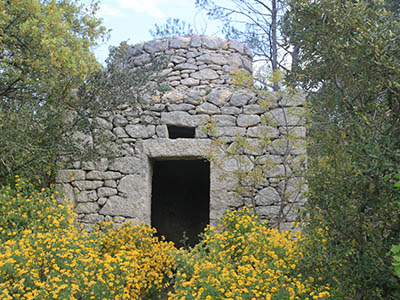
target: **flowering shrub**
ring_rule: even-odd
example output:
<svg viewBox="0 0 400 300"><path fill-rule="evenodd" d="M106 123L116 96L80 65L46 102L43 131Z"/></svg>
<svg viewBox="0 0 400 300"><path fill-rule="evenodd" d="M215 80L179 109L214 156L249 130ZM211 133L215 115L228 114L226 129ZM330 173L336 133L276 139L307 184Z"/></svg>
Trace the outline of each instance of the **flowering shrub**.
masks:
<svg viewBox="0 0 400 300"><path fill-rule="evenodd" d="M174 249L172 243L164 242L153 236L154 230L147 226L136 226L132 224L125 224L117 232L108 226L91 233L83 232L74 222L74 217L69 208L58 206L49 191L35 192L30 185L18 180L15 188L6 187L1 189L0 198L1 215L0 220L3 243L0 247L0 300L61 299L79 300L92 299L154 299L168 284L167 278L172 276L173 257L170 252Z"/></svg>
<svg viewBox="0 0 400 300"><path fill-rule="evenodd" d="M255 217L250 215L247 209L227 213L222 220L222 230L206 228L202 241L190 251L186 252L181 249L177 255L177 272L175 282L175 291L170 293L170 300L188 300L247 299L251 300L262 299L272 300L277 299L286 300L291 299L328 299L330 296L328 287L317 284L313 278L300 273L297 266L303 256L298 245L302 238L300 232L293 236L291 232L275 230L269 228Z"/></svg>

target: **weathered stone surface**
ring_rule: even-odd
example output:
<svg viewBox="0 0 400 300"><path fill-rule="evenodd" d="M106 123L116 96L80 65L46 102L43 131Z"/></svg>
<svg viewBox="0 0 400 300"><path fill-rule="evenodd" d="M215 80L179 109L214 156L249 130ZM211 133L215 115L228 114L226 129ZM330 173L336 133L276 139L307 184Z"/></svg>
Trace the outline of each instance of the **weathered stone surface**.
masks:
<svg viewBox="0 0 400 300"><path fill-rule="evenodd" d="M180 36L178 37L172 37L169 42L169 47L172 48L186 48L189 44L191 39L189 38L191 37L184 37Z"/></svg>
<svg viewBox="0 0 400 300"><path fill-rule="evenodd" d="M278 214L280 209L279 206L258 206L254 209L256 210L256 214L261 217L265 216L271 218L276 217Z"/></svg>
<svg viewBox="0 0 400 300"><path fill-rule="evenodd" d="M133 202L132 201L128 201L128 199L118 196L111 196L104 205L99 212L100 214L110 216L129 216L127 217L134 216L136 212L137 214L136 208Z"/></svg>
<svg viewBox="0 0 400 300"><path fill-rule="evenodd" d="M93 161L83 162L82 165L83 170L96 170L103 171L107 170L108 166L108 159L104 158L101 159L96 161Z"/></svg>
<svg viewBox="0 0 400 300"><path fill-rule="evenodd" d="M188 111L194 109L195 107L194 105L185 103L181 103L183 104L172 104L168 106L168 110L171 111Z"/></svg>
<svg viewBox="0 0 400 300"><path fill-rule="evenodd" d="M201 157L205 156L211 144L211 140L205 139L198 140L194 139L159 139L155 140L149 140L143 141L143 146L145 154L152 158L184 157Z"/></svg>
<svg viewBox="0 0 400 300"><path fill-rule="evenodd" d="M252 97L248 92L235 92L231 97L229 103L234 106L238 106L238 107L246 105Z"/></svg>
<svg viewBox="0 0 400 300"><path fill-rule="evenodd" d="M102 187L97 190L97 194L99 198L104 197L112 196L117 194L117 189L108 187Z"/></svg>
<svg viewBox="0 0 400 300"><path fill-rule="evenodd" d="M84 180L85 178L85 172L82 170L68 169L64 169L66 170L59 170L57 174L56 181L58 183L68 183L77 180Z"/></svg>
<svg viewBox="0 0 400 300"><path fill-rule="evenodd" d="M106 120L102 118L98 117L95 117L93 121L95 125L102 129L111 130L112 130L113 126L111 122L109 122Z"/></svg>
<svg viewBox="0 0 400 300"><path fill-rule="evenodd" d="M110 164L109 169L113 171L117 171L122 173L125 174L133 174L142 172L144 168L144 164L143 160L137 157L132 157L126 156L128 157L123 157L117 158Z"/></svg>
<svg viewBox="0 0 400 300"><path fill-rule="evenodd" d="M222 127L231 126L231 127L236 125L236 119L234 116L226 115L215 115L211 118L211 122L216 124L217 126Z"/></svg>
<svg viewBox="0 0 400 300"><path fill-rule="evenodd" d="M100 222L104 220L104 216L94 213L90 214L84 215L78 219L80 220L78 221L83 222L93 224Z"/></svg>
<svg viewBox="0 0 400 300"><path fill-rule="evenodd" d="M244 52L244 45L241 43L237 41L233 40L232 40L228 42L228 47L242 54L246 54Z"/></svg>
<svg viewBox="0 0 400 300"><path fill-rule="evenodd" d="M211 80L219 78L219 76L216 71L215 71L211 69L202 69L202 70L190 74L190 77L201 80Z"/></svg>
<svg viewBox="0 0 400 300"><path fill-rule="evenodd" d="M279 130L273 127L269 126L256 126L247 129L247 135L250 137L260 138L261 137L274 138L278 137L279 133Z"/></svg>
<svg viewBox="0 0 400 300"><path fill-rule="evenodd" d="M105 180L105 182L104 186L109 187L116 187L117 185L115 180Z"/></svg>
<svg viewBox="0 0 400 300"><path fill-rule="evenodd" d="M97 201L98 197L96 191L92 190L93 191L83 191L78 194L77 195L76 200L78 203L89 202L93 202Z"/></svg>
<svg viewBox="0 0 400 300"><path fill-rule="evenodd" d="M243 113L246 114L261 114L265 112L266 110L266 108L257 104L248 104L250 105L245 105L243 108Z"/></svg>
<svg viewBox="0 0 400 300"><path fill-rule="evenodd" d="M271 187L269 187L262 189L256 196L255 198L257 206L258 205L270 205L279 203L280 199L280 197L278 193L275 189Z"/></svg>
<svg viewBox="0 0 400 300"><path fill-rule="evenodd" d="M126 132L127 132L129 136L137 138L148 138L155 134L155 126L153 125L146 126L144 125L130 125L126 126Z"/></svg>
<svg viewBox="0 0 400 300"><path fill-rule="evenodd" d="M245 128L233 127L218 127L216 128L215 137L219 137L224 136L233 137L238 135L241 136L245 135L246 131L246 129Z"/></svg>
<svg viewBox="0 0 400 300"><path fill-rule="evenodd" d="M119 127L123 127L128 124L128 121L124 116L120 115L115 115L113 119L113 122L114 126Z"/></svg>
<svg viewBox="0 0 400 300"><path fill-rule="evenodd" d="M202 36L202 38L203 46L209 49L219 49L223 47L225 43L222 39L218 37L206 36Z"/></svg>
<svg viewBox="0 0 400 300"><path fill-rule="evenodd" d="M237 119L237 125L241 127L247 127L257 125L259 122L260 124L260 117L257 115L240 115Z"/></svg>
<svg viewBox="0 0 400 300"><path fill-rule="evenodd" d="M122 127L117 127L113 129L113 134L118 138L125 138L129 137L125 131Z"/></svg>
<svg viewBox="0 0 400 300"><path fill-rule="evenodd" d="M228 90L224 90L216 89L218 90L214 90L206 96L207 101L221 107L223 105L227 102L232 94L232 92Z"/></svg>
<svg viewBox="0 0 400 300"><path fill-rule="evenodd" d="M224 55L220 54L210 53L206 53L208 54L204 54L196 58L197 61L202 62L209 64L223 65L228 63L228 61Z"/></svg>
<svg viewBox="0 0 400 300"><path fill-rule="evenodd" d="M210 103L206 102L204 103L203 103L196 108L196 112L198 113L211 114L215 114L220 112L220 109L216 106Z"/></svg>
<svg viewBox="0 0 400 300"><path fill-rule="evenodd" d="M304 93L300 92L299 92L294 95L284 95L279 102L280 105L285 106L301 106L303 105L305 101L305 97Z"/></svg>
<svg viewBox="0 0 400 300"><path fill-rule="evenodd" d="M144 50L150 53L153 53L163 51L167 49L168 47L168 40L164 39L159 39L150 41L144 43Z"/></svg>
<svg viewBox="0 0 400 300"><path fill-rule="evenodd" d="M223 114L238 115L241 113L241 109L236 107L222 107L221 109L221 113Z"/></svg>
<svg viewBox="0 0 400 300"><path fill-rule="evenodd" d="M176 111L172 112L167 112L161 113L161 123L168 124L166 125L171 125L189 127L195 127L199 125L208 120L208 116L193 116L188 113L188 112L179 111Z"/></svg>
<svg viewBox="0 0 400 300"><path fill-rule="evenodd" d="M305 111L303 108L299 107L293 107L289 108L278 108L274 109L267 113L266 114L267 118L272 122L272 126L276 125L279 126L296 126L303 125L305 122L305 116L304 118Z"/></svg>
<svg viewBox="0 0 400 300"><path fill-rule="evenodd" d="M122 174L118 172L106 171L108 172L96 171L91 171L87 173L86 178L86 179L91 180L89 179L96 180L103 180L118 179L122 177Z"/></svg>
<svg viewBox="0 0 400 300"><path fill-rule="evenodd" d="M181 84L185 85L186 86L195 86L200 84L200 80L198 79L190 78L186 78L182 80L181 79Z"/></svg>
<svg viewBox="0 0 400 300"><path fill-rule="evenodd" d="M74 189L71 184L66 183L64 184L56 184L57 199L63 203L69 204L70 205L74 205L75 201L75 194Z"/></svg>
<svg viewBox="0 0 400 300"><path fill-rule="evenodd" d="M104 182L102 181L90 181L85 180L81 181L76 181L72 182L72 185L76 187L81 191L88 190L93 190L103 186Z"/></svg>
<svg viewBox="0 0 400 300"><path fill-rule="evenodd" d="M284 175L289 176L291 172L290 168L288 164L286 164L286 170L285 172L285 167L283 164L283 160L281 156L271 155L264 155L266 156L262 156L257 159L257 163L261 164L265 170L265 173L267 177L276 177L280 176L281 177L286 176Z"/></svg>
<svg viewBox="0 0 400 300"><path fill-rule="evenodd" d="M87 202L83 203L78 203L74 210L75 210L75 212L79 214L82 213L88 214L97 212L99 208L99 205L95 202Z"/></svg>

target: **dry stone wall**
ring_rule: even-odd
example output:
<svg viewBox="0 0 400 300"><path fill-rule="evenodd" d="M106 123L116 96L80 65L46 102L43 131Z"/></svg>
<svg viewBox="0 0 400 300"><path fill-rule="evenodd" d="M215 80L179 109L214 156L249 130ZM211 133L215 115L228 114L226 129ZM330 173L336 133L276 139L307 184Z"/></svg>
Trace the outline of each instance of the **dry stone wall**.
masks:
<svg viewBox="0 0 400 300"><path fill-rule="evenodd" d="M169 56L169 63L162 73L166 78L171 90L154 94L145 99L146 105L140 108L126 107L116 112L105 112L94 120L108 138L111 146L118 153L115 159L103 159L92 162L75 162L71 168L60 170L57 180L58 187L62 189L66 197L73 201L79 222L90 225L103 220L112 220L118 223L131 220L149 223L151 219L151 197L152 161L162 159L180 159L203 158L209 154L214 138L223 138L228 148L236 136L247 136L249 143L257 144L262 136L269 136L272 144L246 151L249 163L245 168L251 169L268 161L273 163L262 184L258 184L255 198L256 212L264 219L271 221L280 208L279 201L284 191L296 190L300 179L294 176L283 185L281 177L291 170L282 164L282 157L289 157L293 161L305 154L305 148L301 142L305 135L305 130L301 116L303 100L301 96L280 98L268 109L260 106L258 95L248 89L235 87L232 83L232 76L236 71L252 74L252 53L246 46L235 41L225 41L220 38L194 35L186 37L177 37L155 40L132 46L129 53L129 58L133 68L150 62L152 56ZM210 223L214 224L227 208L236 208L242 206L247 200L238 196L235 191L237 180L232 177L220 177L226 172L230 173L243 166L228 158L221 167L211 161L210 182ZM189 138L170 139L167 126L187 127L194 128L194 136ZM287 147L286 141L282 143L287 127L300 143ZM292 197L293 207L301 206L305 197ZM212 134L204 129L209 122L216 125ZM286 215L285 223L289 224L295 217L295 213ZM274 121L265 123L266 116Z"/></svg>

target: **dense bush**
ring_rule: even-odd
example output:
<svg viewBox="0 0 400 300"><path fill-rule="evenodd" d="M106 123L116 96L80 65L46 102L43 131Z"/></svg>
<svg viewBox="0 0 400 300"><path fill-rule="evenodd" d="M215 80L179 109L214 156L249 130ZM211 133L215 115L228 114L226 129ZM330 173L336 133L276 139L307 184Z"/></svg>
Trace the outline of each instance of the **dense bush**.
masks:
<svg viewBox="0 0 400 300"><path fill-rule="evenodd" d="M56 203L50 191L35 192L32 186L17 178L15 187L5 187L0 190L0 230L3 243L0 247L0 300L47 299L153 299L167 284L166 279L172 276L173 257L170 252L174 249L172 243L164 242L153 236L154 230L147 226L136 226L131 223L125 224L116 232L110 225L91 233L83 232L74 222L74 216L69 209Z"/></svg>
<svg viewBox="0 0 400 300"><path fill-rule="evenodd" d="M298 245L302 239L300 232L294 235L289 231L281 231L269 228L255 217L251 216L248 210L244 210L227 213L222 220L222 231L207 227L201 242L191 250L186 252L181 250L177 256L177 272L175 280L175 291L169 294L171 300L189 300L194 299L204 300L219 299L281 299L329 299L329 288L317 283L318 279L299 272L298 265L303 256Z"/></svg>

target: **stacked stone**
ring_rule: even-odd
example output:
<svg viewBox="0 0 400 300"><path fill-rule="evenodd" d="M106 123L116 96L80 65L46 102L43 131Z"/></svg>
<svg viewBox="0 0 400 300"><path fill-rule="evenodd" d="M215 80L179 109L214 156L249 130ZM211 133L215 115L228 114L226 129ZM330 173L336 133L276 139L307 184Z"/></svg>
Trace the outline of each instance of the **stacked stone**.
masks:
<svg viewBox="0 0 400 300"><path fill-rule="evenodd" d="M130 50L130 58L134 66L149 63L151 55L164 55L170 57L170 61L164 73L172 90L152 96L142 108L126 107L115 113L105 112L94 121L109 140L109 147L116 152L118 157L112 160L104 159L95 162L75 163L70 169L60 170L57 181L65 196L73 201L79 222L91 225L103 220L112 220L118 223L131 220L150 223L152 159L197 158L208 156L213 138L222 138L230 145L236 136L246 136L249 143L256 146L246 152L249 164L245 167L251 169L270 160L273 166L262 184L257 186L256 211L263 219L270 220L279 210L279 200L283 191L295 190L300 179L295 177L284 187L280 177L291 170L283 166L282 158L289 153L291 159L305 155L305 147L300 145L288 147L286 143L281 143L286 134L285 129L290 128L292 135L300 140L305 137L305 130L301 116L302 111L303 97L292 98L284 97L274 105L267 109L258 104L258 95L244 88L237 88L230 83L234 72L241 71L251 73L251 53L247 47L235 41L225 41L219 38L203 36L192 36L161 39L132 46ZM234 178L220 176L225 172L230 172L239 167L234 160L226 160L222 169L215 165L211 164L210 193L210 221L213 225L227 208L237 208L248 200L239 197L234 193L237 182ZM188 127L195 128L194 138L169 139L168 126ZM260 138L265 135L271 139L271 145L259 147ZM215 130L212 135L205 130L206 123L215 123ZM293 197L293 205L300 206L304 201L304 197ZM288 225L296 217L293 213L286 221ZM273 120L268 126L262 122L265 118Z"/></svg>

